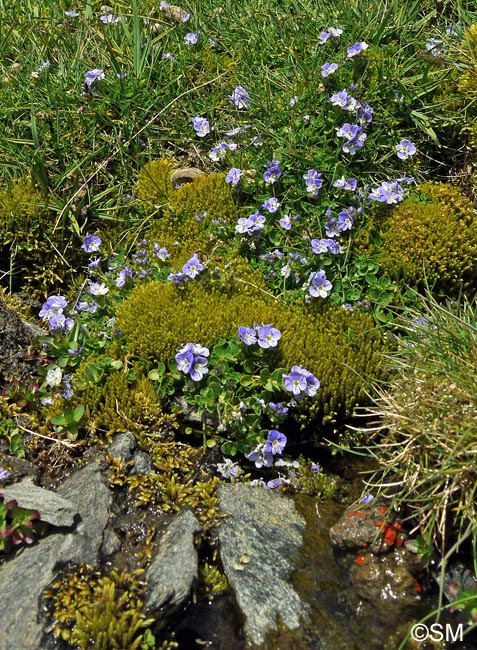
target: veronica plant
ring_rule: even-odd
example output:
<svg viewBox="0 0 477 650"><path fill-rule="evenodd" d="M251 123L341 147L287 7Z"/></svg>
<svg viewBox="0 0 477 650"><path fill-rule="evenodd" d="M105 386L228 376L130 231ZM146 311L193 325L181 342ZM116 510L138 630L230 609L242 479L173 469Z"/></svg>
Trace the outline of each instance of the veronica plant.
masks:
<svg viewBox="0 0 477 650"><path fill-rule="evenodd" d="M161 397L181 395L185 401L201 418L203 436L206 444L213 447L219 441L223 453L234 456L239 452L245 455L259 467L272 465L274 454L281 454L286 443L286 436L277 429L286 419L290 408L302 397L315 395L320 383L312 374L299 366L293 366L290 372L280 367L270 370L276 365L274 351L281 337L281 332L270 324L253 323L253 327L239 326L237 337L219 339L210 350L202 345L190 342L182 347L168 365L161 363L149 373L149 378L158 383L156 389ZM193 429L189 426L185 432L192 433Z"/></svg>

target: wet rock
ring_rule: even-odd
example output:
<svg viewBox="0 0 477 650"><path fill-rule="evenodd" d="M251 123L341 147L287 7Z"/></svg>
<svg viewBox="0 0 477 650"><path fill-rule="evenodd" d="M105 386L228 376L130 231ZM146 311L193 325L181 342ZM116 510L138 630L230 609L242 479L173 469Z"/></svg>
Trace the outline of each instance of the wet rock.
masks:
<svg viewBox="0 0 477 650"><path fill-rule="evenodd" d="M97 565L105 528L108 522L111 503L111 494L95 462L71 475L57 491L59 496L72 503L79 513L81 519L72 532L66 534L56 533L42 539L34 546L25 548L17 555L0 566L0 618L3 630L8 630L8 634L0 634L0 650L42 650L41 641L43 630L38 618L39 600L43 590L55 578L55 567L58 563L71 562Z"/></svg>
<svg viewBox="0 0 477 650"><path fill-rule="evenodd" d="M335 525L330 530L330 538L333 549L341 551L356 551L360 549L368 548L375 553L384 553L391 552L395 546L401 546L405 539L401 524L387 519L388 511L386 506L376 501L365 504L361 503L350 506Z"/></svg>
<svg viewBox="0 0 477 650"><path fill-rule="evenodd" d="M56 493L34 485L32 479L28 477L19 482L7 487L1 489L1 492L6 499L15 499L20 507L28 509L34 509L39 511L41 521L57 527L69 527L73 525L75 515L78 514L78 509L69 501L56 494Z"/></svg>
<svg viewBox="0 0 477 650"><path fill-rule="evenodd" d="M355 592L359 597L372 605L379 613L380 618L389 620L392 616L398 624L404 611L414 608L421 600L420 594L421 588L413 572L415 568L415 559L412 554L403 548L395 548L390 554L382 555L377 555L371 552L361 555L359 564L355 562L350 571L350 577Z"/></svg>
<svg viewBox="0 0 477 650"><path fill-rule="evenodd" d="M139 449L136 439L131 432L126 432L121 434L116 435L112 444L109 449L109 453L115 458L120 458L126 464L131 462L130 474L150 474L154 469L153 464L148 454Z"/></svg>
<svg viewBox="0 0 477 650"><path fill-rule="evenodd" d="M173 518L166 531L161 537L154 557L146 573L147 594L144 607L146 614L156 618L157 629L161 629L167 623L167 619L171 617L189 601L194 586L198 578L198 557L194 545L194 535L201 530L200 525L193 513L189 510L185 509Z"/></svg>
<svg viewBox="0 0 477 650"><path fill-rule="evenodd" d="M307 608L288 581L294 569L294 563L298 558L305 524L305 520L296 510L292 500L267 490L242 484L218 486L219 509L227 516L221 521L219 532L220 553L225 572L236 597L238 605L245 619L244 631L248 644L262 645L265 640L268 631L277 629L278 620L289 629L298 628L303 618L307 617Z"/></svg>

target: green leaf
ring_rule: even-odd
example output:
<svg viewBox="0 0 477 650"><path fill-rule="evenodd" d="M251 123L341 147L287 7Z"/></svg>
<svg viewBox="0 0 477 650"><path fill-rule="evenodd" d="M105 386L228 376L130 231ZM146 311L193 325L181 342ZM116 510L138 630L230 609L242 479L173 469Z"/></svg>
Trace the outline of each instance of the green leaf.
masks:
<svg viewBox="0 0 477 650"><path fill-rule="evenodd" d="M53 416L50 418L50 422L55 425L60 426L65 426L68 424L69 420L63 415L59 415L57 416Z"/></svg>
<svg viewBox="0 0 477 650"><path fill-rule="evenodd" d="M79 422L83 416L85 411L85 406L81 404L80 404L74 409L73 414L73 418L75 422Z"/></svg>
<svg viewBox="0 0 477 650"><path fill-rule="evenodd" d="M240 385L244 387L248 387L252 385L254 382L253 377L252 377L248 375L242 375L240 379Z"/></svg>
<svg viewBox="0 0 477 650"><path fill-rule="evenodd" d="M216 444L217 444L215 439L209 439L206 441L206 445L208 448L212 448L216 446Z"/></svg>
<svg viewBox="0 0 477 650"><path fill-rule="evenodd" d="M237 447L230 441L225 441L221 446L221 452L225 455L231 456L235 456L237 452Z"/></svg>

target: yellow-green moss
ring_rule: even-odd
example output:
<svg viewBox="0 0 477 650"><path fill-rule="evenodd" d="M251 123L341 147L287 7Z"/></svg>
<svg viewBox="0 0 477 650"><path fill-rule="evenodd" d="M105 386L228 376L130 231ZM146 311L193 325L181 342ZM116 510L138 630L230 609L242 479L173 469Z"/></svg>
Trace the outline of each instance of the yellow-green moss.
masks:
<svg viewBox="0 0 477 650"><path fill-rule="evenodd" d="M179 268L197 251L201 258L207 257L217 244L219 236L211 236L211 227L229 226L237 221L241 209L235 203L233 191L225 182L225 176L222 172L199 176L192 181L175 188L171 180L171 175L175 167L174 161L167 159L160 159L147 164L140 170L136 190L138 198L152 217L149 226L148 239L167 249L171 256L171 266Z"/></svg>
<svg viewBox="0 0 477 650"><path fill-rule="evenodd" d="M109 650L116 648L135 650L141 647L145 630L153 623L155 619L148 619L141 611L144 595L144 584L138 579L144 570L138 570L128 574L114 569L106 577L88 565L74 565L45 592L46 599L52 603L52 616L55 622L53 633L58 637L68 642L80 650L87 650L92 647L102 650Z"/></svg>
<svg viewBox="0 0 477 650"><path fill-rule="evenodd" d="M427 183L420 186L410 198L395 207L382 210L375 221L378 244L374 245L374 253L384 272L409 284L421 288L427 283L432 288L442 291L451 296L457 296L462 289L473 292L477 289L477 221L471 201L456 188L450 185L441 183Z"/></svg>
<svg viewBox="0 0 477 650"><path fill-rule="evenodd" d="M5 257L13 272L13 285L27 289L35 298L46 292L54 285L62 284L64 280L72 278L73 273L69 261L65 259L64 254L68 240L61 228L54 231L55 219L56 215L47 208L48 199L27 179L22 179L0 190L0 254ZM56 254L51 253L56 249Z"/></svg>
<svg viewBox="0 0 477 650"><path fill-rule="evenodd" d="M277 366L291 367L296 364L304 366L319 378L322 385L317 397L301 402L301 409L324 420L350 416L356 404L365 402L366 396L366 378L375 378L379 375L380 355L383 344L380 333L370 315L357 311L353 312L316 303L301 308L285 306L251 284L236 281L236 293L230 290L230 284L223 288L202 286L199 282L192 282L182 291L170 283L151 283L134 290L131 295L120 307L117 313L117 321L133 354L165 362L172 358L185 343L190 342L211 346L217 338L236 333L239 325L252 326L254 322L271 323L283 333L275 353Z"/></svg>

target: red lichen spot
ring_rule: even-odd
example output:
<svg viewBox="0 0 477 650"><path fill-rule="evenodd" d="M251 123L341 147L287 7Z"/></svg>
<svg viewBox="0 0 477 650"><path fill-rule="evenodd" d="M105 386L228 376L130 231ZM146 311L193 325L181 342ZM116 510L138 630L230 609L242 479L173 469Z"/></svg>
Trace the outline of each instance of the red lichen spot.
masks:
<svg viewBox="0 0 477 650"><path fill-rule="evenodd" d="M364 518L366 518L368 515L369 514L363 511L358 511L354 514L356 514L356 516L360 516Z"/></svg>
<svg viewBox="0 0 477 650"><path fill-rule="evenodd" d="M362 565L364 564L365 560L364 556L360 555L358 555L355 560L357 564L361 566Z"/></svg>
<svg viewBox="0 0 477 650"><path fill-rule="evenodd" d="M363 548L367 548L369 546L369 542L364 542L362 545Z"/></svg>
<svg viewBox="0 0 477 650"><path fill-rule="evenodd" d="M354 511L350 511L348 514L349 517L351 517L355 516L356 513Z"/></svg>
<svg viewBox="0 0 477 650"><path fill-rule="evenodd" d="M420 583L418 582L415 583L415 588L417 592L421 593L422 591L422 587Z"/></svg>
<svg viewBox="0 0 477 650"><path fill-rule="evenodd" d="M382 513L388 512L387 511L387 507L382 505L378 506L379 511Z"/></svg>
<svg viewBox="0 0 477 650"><path fill-rule="evenodd" d="M383 526L383 522L384 521L380 520L378 521L377 521L375 525L377 526L375 527L382 528Z"/></svg>

